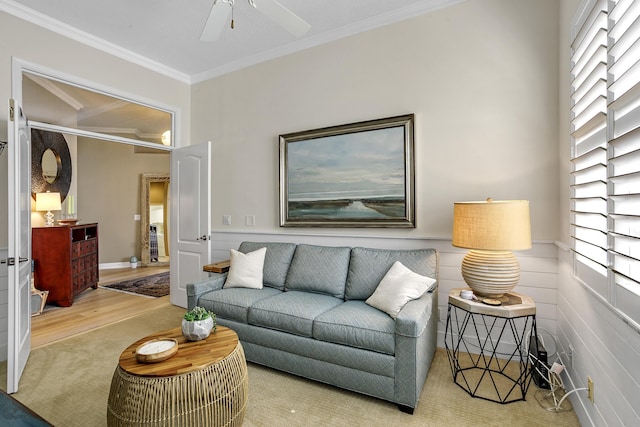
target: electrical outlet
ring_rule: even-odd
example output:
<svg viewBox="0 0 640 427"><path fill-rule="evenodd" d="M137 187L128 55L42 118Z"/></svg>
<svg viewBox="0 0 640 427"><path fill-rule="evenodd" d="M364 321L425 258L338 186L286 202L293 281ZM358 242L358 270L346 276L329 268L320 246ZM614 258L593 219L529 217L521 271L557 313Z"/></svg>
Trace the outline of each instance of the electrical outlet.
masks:
<svg viewBox="0 0 640 427"><path fill-rule="evenodd" d="M588 397L591 402L594 403L594 386L593 381L589 375L587 378Z"/></svg>
<svg viewBox="0 0 640 427"><path fill-rule="evenodd" d="M245 225L248 226L255 226L255 215L249 215L245 216Z"/></svg>
<svg viewBox="0 0 640 427"><path fill-rule="evenodd" d="M231 215L223 215L223 225L231 225Z"/></svg>

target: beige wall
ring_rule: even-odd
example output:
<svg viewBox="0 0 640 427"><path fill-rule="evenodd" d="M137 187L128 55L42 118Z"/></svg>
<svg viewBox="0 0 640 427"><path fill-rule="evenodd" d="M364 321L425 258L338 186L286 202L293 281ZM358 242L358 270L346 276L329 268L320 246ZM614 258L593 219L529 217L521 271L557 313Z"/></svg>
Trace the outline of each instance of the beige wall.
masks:
<svg viewBox="0 0 640 427"><path fill-rule="evenodd" d="M183 144L188 144L189 138L190 91L189 85L69 39L21 20L0 11L0 39L4 41L0 49L0 97L5 105L7 99L11 97L11 81L12 57L76 77L85 81L99 84L101 88L113 88L120 94L126 94L145 100L151 100L160 104L174 106L180 110L183 121L176 139ZM6 203L0 203L0 247L7 247L7 218ZM0 196L6 201L7 179L6 152L0 160ZM6 139L7 119L7 108L3 107L0 110L0 139Z"/></svg>
<svg viewBox="0 0 640 427"><path fill-rule="evenodd" d="M134 220L134 215L141 214L140 201L140 173L169 173L169 154L134 153L133 146L78 137L78 195L77 199L78 215L82 222L99 222L99 260L100 264L124 262L134 255L141 260L140 245L140 221Z"/></svg>
<svg viewBox="0 0 640 427"><path fill-rule="evenodd" d="M278 227L278 134L415 112L416 116L416 190L417 228L413 230L349 230L349 234L386 235L414 237L451 237L452 202L460 200L528 198L531 202L533 238L539 240L554 240L558 234L558 161L557 157L558 113L557 0L471 0L446 9L284 57L194 85L192 97L192 133L194 141L213 140L212 182L214 231L297 232ZM244 227L244 215L256 215L256 227ZM222 226L222 215L232 215L232 226Z"/></svg>

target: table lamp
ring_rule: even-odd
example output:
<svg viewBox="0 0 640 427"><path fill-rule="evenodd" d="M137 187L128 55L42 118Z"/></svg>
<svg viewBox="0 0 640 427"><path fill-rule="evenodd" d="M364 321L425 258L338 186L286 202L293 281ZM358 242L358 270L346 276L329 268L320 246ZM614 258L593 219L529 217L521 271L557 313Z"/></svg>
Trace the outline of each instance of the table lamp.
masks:
<svg viewBox="0 0 640 427"><path fill-rule="evenodd" d="M45 226L50 227L54 225L53 220L54 214L50 211L61 210L61 198L59 192L48 192L44 193L36 193L36 211L46 211L45 217L46 219Z"/></svg>
<svg viewBox="0 0 640 427"><path fill-rule="evenodd" d="M510 250L522 250L531 248L529 201L525 200L494 201L488 198L486 201L454 202L453 238L452 242L453 246L470 249L464 258L462 264L462 274L466 283L477 295L492 298L499 298L514 288L518 282L520 274L520 265Z"/></svg>

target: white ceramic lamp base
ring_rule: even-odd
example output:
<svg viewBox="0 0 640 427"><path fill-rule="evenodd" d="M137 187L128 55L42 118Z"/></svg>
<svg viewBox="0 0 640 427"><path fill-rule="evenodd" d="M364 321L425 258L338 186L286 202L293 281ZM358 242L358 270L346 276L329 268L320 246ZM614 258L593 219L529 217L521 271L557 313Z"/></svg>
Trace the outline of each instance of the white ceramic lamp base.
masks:
<svg viewBox="0 0 640 427"><path fill-rule="evenodd" d="M469 287L473 290L476 295L494 298L500 297L511 290L517 285L520 275L520 267L518 262L514 255L509 251L496 251L470 250L464 258L462 264L462 274L465 281Z"/></svg>
<svg viewBox="0 0 640 427"><path fill-rule="evenodd" d="M54 225L54 220L53 222L54 216L54 215L51 211L47 211L45 215L45 226L48 227L53 227Z"/></svg>

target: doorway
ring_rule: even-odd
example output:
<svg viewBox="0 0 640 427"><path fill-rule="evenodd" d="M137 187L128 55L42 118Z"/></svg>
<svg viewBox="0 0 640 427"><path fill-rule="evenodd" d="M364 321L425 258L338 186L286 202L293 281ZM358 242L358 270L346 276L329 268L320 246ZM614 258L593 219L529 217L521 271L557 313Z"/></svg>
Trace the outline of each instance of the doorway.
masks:
<svg viewBox="0 0 640 427"><path fill-rule="evenodd" d="M161 159L167 164L165 180L169 183L168 160L176 138L176 110L169 107L154 106L155 102L133 100L107 88L100 89L74 82L79 80L16 60L13 68L20 70L22 85L20 92L32 128L64 135L70 148L74 179L69 192L76 208L76 199L82 208L75 212L80 222L100 220L100 267L116 269L126 266L128 270L131 255L142 258L138 229L143 218L149 218L148 210L141 210L139 187L130 183L137 182L141 170L158 170L165 171L165 167L155 167L152 158ZM69 202L62 200L63 212L56 212L56 220L68 210ZM79 162L88 170L78 180ZM118 162L114 156L127 156ZM163 215L169 216L169 209L163 209ZM134 219L134 213L140 215L140 222ZM125 180L135 170L132 179ZM138 169L124 169L132 165ZM31 215L39 218L39 212ZM165 268L169 268L168 259ZM142 269L135 273L142 274ZM109 171L108 164L113 165Z"/></svg>
<svg viewBox="0 0 640 427"><path fill-rule="evenodd" d="M167 108L154 106L148 101L134 101L119 95L114 95L115 91L94 88L75 83L67 76L56 76L53 72L33 69L29 66L22 66L22 88L23 100L32 128L64 134L71 151L71 163L73 167L69 196L80 205L84 205L81 212L75 211L80 221L101 219L100 264L104 267L118 267L129 264L131 256L137 256L143 264L150 261L148 252L149 236L142 238L139 229L148 230L150 224L148 203L141 203L140 198L148 198L137 186L131 186L131 181L123 182L127 176L134 172L136 179L145 169L167 174L160 179L168 183L168 161L164 160L167 166L153 166L151 157L168 159L157 154L169 154L174 145L175 135L175 112ZM113 156L130 154L140 158L139 162L129 162L128 165L140 164L141 168L123 170L128 163L116 163L112 171L103 171L101 165L107 160L116 161ZM97 197L106 186L116 186L122 189L106 199ZM127 147L123 150L100 148L104 145ZM140 216L140 222L133 222L132 212ZM82 166L87 171L83 176L77 175ZM163 216L169 217L168 209L163 208ZM97 162L97 167L89 166L88 162ZM168 251L168 241L162 246ZM67 204L62 199L63 207L67 208ZM89 150L97 154L87 154Z"/></svg>

